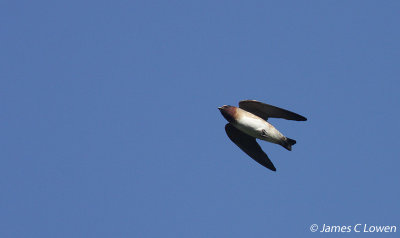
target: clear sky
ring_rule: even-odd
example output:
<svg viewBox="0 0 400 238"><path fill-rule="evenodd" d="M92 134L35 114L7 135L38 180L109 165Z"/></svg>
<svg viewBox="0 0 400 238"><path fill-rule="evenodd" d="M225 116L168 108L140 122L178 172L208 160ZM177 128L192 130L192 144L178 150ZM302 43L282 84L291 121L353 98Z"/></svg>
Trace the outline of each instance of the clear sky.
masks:
<svg viewBox="0 0 400 238"><path fill-rule="evenodd" d="M310 225L397 225L397 233L386 234L349 233L346 237L395 237L400 233L400 151L400 92L400 1L96 1L5 1L0 2L0 101L1 158L0 163L0 237L10 238L33 237L97 237L322 237L328 234L310 232ZM271 119L271 123L287 136L298 141L291 152L277 145L264 142L259 143L277 167L277 172L269 171L248 157L227 138L224 129L225 121L216 107L226 104L235 105L242 99L254 99L285 108L308 117L306 122Z"/></svg>

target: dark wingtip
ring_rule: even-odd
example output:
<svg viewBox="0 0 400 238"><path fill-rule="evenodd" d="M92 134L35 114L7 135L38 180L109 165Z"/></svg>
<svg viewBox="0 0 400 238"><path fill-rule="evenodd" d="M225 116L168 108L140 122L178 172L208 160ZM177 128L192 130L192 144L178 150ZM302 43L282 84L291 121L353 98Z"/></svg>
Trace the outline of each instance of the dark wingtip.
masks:
<svg viewBox="0 0 400 238"><path fill-rule="evenodd" d="M276 172L276 169L274 165L272 164L271 164L267 166L264 166L272 171Z"/></svg>
<svg viewBox="0 0 400 238"><path fill-rule="evenodd" d="M298 115L297 121L307 121L307 118L300 115Z"/></svg>

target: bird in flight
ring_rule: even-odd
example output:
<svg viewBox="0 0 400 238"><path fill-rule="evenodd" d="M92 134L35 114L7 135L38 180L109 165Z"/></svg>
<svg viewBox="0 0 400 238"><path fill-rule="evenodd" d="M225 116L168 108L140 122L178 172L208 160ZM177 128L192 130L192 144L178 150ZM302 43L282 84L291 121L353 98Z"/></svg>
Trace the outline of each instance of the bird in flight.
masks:
<svg viewBox="0 0 400 238"><path fill-rule="evenodd" d="M295 140L286 137L267 121L270 118L281 118L289 120L302 121L306 121L307 119L300 115L290 111L254 100L244 100L239 102L239 107L225 105L218 108L223 116L229 123L225 125L225 130L229 138L233 142L250 157L263 166L273 171L277 171L275 167L265 152L264 152L256 141L256 139L259 139L280 145L290 151L296 142Z"/></svg>

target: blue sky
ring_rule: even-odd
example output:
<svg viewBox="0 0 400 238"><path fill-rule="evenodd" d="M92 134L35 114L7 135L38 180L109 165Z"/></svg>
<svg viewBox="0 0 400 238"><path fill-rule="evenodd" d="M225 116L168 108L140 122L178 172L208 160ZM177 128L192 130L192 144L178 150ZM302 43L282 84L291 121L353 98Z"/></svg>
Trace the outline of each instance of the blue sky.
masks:
<svg viewBox="0 0 400 238"><path fill-rule="evenodd" d="M396 1L63 1L3 1L0 5L0 77L1 122L0 199L0 237L294 237L327 236L322 233L310 233L310 224L347 225L398 225L397 234L349 233L348 237L395 237L400 230L400 187L399 116L400 3ZM267 170L249 158L229 140L224 131L225 120L216 107L226 104L235 105L242 99L255 99L291 110L307 117L307 123L274 119L270 120L280 131L298 141L291 152L279 146L264 142L260 143L278 169L276 173Z"/></svg>

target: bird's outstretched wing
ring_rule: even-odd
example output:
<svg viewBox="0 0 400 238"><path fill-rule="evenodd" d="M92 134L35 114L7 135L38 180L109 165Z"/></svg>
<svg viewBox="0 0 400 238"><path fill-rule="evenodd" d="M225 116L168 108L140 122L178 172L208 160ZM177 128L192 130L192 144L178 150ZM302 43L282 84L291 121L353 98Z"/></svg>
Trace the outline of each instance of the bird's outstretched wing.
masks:
<svg viewBox="0 0 400 238"><path fill-rule="evenodd" d="M290 111L277 107L267 104L254 100L244 100L239 102L239 107L266 120L270 117L275 118L281 118L289 120L302 121L308 120L304 117L300 115Z"/></svg>
<svg viewBox="0 0 400 238"><path fill-rule="evenodd" d="M233 142L242 150L249 156L259 163L260 164L273 171L277 171L273 164L270 160L265 152L264 152L256 141L256 139L242 132L229 123L225 125L225 130L228 136L231 140Z"/></svg>

